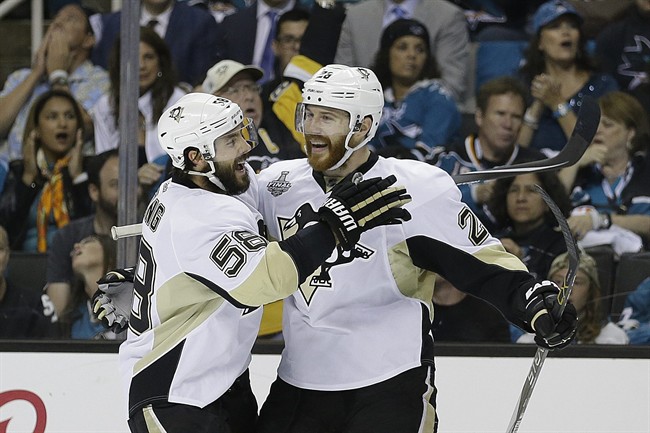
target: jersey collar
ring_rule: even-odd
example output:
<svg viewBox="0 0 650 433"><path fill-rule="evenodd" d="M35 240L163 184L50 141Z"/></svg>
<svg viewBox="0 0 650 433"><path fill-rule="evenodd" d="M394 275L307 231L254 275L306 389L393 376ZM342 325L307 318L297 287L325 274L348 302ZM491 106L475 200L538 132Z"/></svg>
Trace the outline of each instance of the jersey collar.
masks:
<svg viewBox="0 0 650 433"><path fill-rule="evenodd" d="M378 159L378 155L371 151L368 160L362 164L353 171L364 174L368 171L377 163ZM324 176L322 172L312 171L313 177L323 191L328 191L327 184Z"/></svg>

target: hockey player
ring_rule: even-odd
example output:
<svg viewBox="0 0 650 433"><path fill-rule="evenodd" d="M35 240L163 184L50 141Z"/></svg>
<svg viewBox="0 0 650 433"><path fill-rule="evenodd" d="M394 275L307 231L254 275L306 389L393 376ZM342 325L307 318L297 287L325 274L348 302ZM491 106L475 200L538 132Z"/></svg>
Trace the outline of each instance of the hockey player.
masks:
<svg viewBox="0 0 650 433"><path fill-rule="evenodd" d="M435 390L433 383L432 293L436 273L442 275L457 288L484 299L496 306L511 322L536 334L536 343L549 349L565 347L575 337L576 311L570 303L560 317L557 286L549 281L536 281L516 257L508 253L461 200L461 194L450 176L436 167L418 161L385 159L372 153L365 144L374 136L383 109L383 92L374 72L366 68L331 65L323 67L305 83L296 115L296 128L304 134L308 159L278 162L258 174L259 208L273 238L284 239L318 219L318 208L329 192L352 172L361 172L366 177L393 175L407 188L413 200L406 207L413 218L404 224L384 226L362 236L349 252L339 247L284 303L284 348L276 380L261 410L258 428L259 433L338 432L408 433L436 431Z"/></svg>
<svg viewBox="0 0 650 433"><path fill-rule="evenodd" d="M338 240L342 245L354 244L362 231L383 224L398 224L409 215L399 207L410 200L402 188L390 186L395 179L347 179L318 207L319 221L290 238L268 243L258 232L258 214L243 201L233 196L248 191L254 176L245 162L247 154L256 143L256 132L251 120L244 117L239 106L224 98L194 93L185 96L163 113L158 123L159 141L171 158L174 167L171 179L163 183L146 210L133 287L134 298L127 339L119 349L120 368L128 386L129 426L132 432L252 432L257 415L257 403L251 391L247 370L261 317L260 305L286 297L332 253Z"/></svg>

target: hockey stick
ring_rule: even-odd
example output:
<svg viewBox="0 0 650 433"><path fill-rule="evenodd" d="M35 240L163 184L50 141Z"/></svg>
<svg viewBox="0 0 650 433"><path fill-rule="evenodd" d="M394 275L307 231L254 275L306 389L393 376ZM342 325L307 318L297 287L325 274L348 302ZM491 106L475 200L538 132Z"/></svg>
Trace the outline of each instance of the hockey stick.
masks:
<svg viewBox="0 0 650 433"><path fill-rule="evenodd" d="M141 235L142 231L142 223L137 223L135 224L120 226L113 226L111 229L111 235L114 241L123 238Z"/></svg>
<svg viewBox="0 0 650 433"><path fill-rule="evenodd" d="M560 210L547 193L540 186L535 185L537 190L555 217L561 229L567 249L569 262L569 267L558 296L558 300L560 304L560 316L562 315L571 293L577 272L579 263L579 251L575 240L572 235L566 219ZM517 432L532 393L549 350L538 346L530 369L508 427L507 433L513 433Z"/></svg>
<svg viewBox="0 0 650 433"><path fill-rule="evenodd" d="M582 100L581 107L577 116L576 124L568 141L562 150L554 157L541 160L506 166L501 166L486 170L463 173L452 176L456 184L464 184L514 176L522 174L555 170L575 164L582 156L595 135L600 121L600 110L598 104L594 98L585 95Z"/></svg>

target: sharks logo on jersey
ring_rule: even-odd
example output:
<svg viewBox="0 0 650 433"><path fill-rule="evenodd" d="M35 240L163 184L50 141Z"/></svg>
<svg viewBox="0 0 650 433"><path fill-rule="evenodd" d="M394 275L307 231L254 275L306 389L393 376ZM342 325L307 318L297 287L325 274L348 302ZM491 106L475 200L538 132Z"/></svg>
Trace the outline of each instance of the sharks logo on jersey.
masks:
<svg viewBox="0 0 650 433"><path fill-rule="evenodd" d="M318 289L332 289L332 284L330 271L333 267L350 263L356 259L367 260L376 252L357 242L353 251L344 251L341 247L337 247L334 260L329 259L322 265L298 288L303 297L309 306ZM299 230L317 221L318 217L317 212L312 208L310 204L303 204L295 213L291 219L278 217L278 223L282 233L282 238L285 239L294 234Z"/></svg>

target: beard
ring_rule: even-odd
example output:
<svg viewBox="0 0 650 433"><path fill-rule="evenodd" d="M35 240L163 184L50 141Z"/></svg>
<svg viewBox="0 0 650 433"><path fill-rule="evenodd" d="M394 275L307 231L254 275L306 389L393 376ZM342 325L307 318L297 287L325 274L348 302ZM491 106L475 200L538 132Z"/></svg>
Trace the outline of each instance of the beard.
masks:
<svg viewBox="0 0 650 433"><path fill-rule="evenodd" d="M112 203L107 200L100 195L96 204L96 208L108 216L112 217L116 222L118 217L117 207L117 203Z"/></svg>
<svg viewBox="0 0 650 433"><path fill-rule="evenodd" d="M244 177L239 177L236 173L236 169L240 164L244 164L247 158L248 154L247 154L230 162L218 162L215 164L216 168L215 174L226 188L226 194L231 195L238 195L246 191L250 185L250 179L248 171L245 171Z"/></svg>
<svg viewBox="0 0 650 433"><path fill-rule="evenodd" d="M345 154L346 150L344 145L346 136L344 135L337 135L332 138L328 136L305 134L306 150L308 162L313 169L318 172L324 172L328 170L341 160ZM322 143L326 144L327 152L322 154L320 153L314 155L312 151L312 142Z"/></svg>

